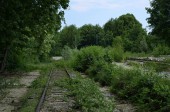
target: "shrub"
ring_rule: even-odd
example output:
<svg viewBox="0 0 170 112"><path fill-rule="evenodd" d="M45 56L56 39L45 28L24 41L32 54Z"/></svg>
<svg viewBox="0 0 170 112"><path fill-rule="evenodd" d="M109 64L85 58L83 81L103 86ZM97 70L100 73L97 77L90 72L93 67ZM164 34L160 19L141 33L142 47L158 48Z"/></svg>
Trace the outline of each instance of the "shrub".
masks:
<svg viewBox="0 0 170 112"><path fill-rule="evenodd" d="M72 54L72 49L70 47L66 46L65 45L61 52L62 57L66 60L70 59Z"/></svg>
<svg viewBox="0 0 170 112"><path fill-rule="evenodd" d="M169 97L170 99L170 86L169 79L162 78L158 76L159 75L152 72L144 72L138 69L134 70L126 70L121 68L115 67L114 66L113 74L113 78L112 83L111 90L119 96L119 97L124 98L136 103L140 106L140 109L147 111L169 111L170 109L170 105L169 107L170 102Z"/></svg>
<svg viewBox="0 0 170 112"><path fill-rule="evenodd" d="M87 74L96 81L100 82L101 84L101 85L105 86L106 85L111 85L112 77L111 73L112 74L111 64L108 63L104 61L97 61L99 62L95 62L92 66L90 66L86 73Z"/></svg>
<svg viewBox="0 0 170 112"><path fill-rule="evenodd" d="M101 61L105 59L104 58L105 53L103 48L98 46L88 46L90 47L83 48L79 51L75 58L73 66L74 69L78 71L84 72L92 65L97 61Z"/></svg>
<svg viewBox="0 0 170 112"><path fill-rule="evenodd" d="M115 46L114 48L110 48L108 52L108 56L113 60L117 62L121 62L124 58L124 52L123 47L119 46Z"/></svg>
<svg viewBox="0 0 170 112"><path fill-rule="evenodd" d="M159 44L158 46L153 49L153 55L157 56L162 55L169 55L170 53L170 48L166 45L161 45Z"/></svg>

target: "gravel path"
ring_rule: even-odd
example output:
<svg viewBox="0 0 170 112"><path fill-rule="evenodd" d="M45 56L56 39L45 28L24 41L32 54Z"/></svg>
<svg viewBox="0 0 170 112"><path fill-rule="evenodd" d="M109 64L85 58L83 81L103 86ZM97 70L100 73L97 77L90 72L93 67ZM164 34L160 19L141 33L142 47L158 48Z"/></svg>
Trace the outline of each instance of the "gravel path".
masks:
<svg viewBox="0 0 170 112"><path fill-rule="evenodd" d="M107 99L113 99L114 97L115 104L115 108L114 112L135 112L135 107L131 104L125 101L119 100L116 99L114 94L113 94L110 92L108 87L100 87L100 90L104 95Z"/></svg>

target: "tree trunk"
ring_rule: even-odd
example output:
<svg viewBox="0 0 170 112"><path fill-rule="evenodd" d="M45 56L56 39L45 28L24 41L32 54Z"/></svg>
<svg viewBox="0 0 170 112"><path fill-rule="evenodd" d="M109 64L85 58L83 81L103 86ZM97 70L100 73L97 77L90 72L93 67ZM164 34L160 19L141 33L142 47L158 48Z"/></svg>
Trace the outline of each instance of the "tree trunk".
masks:
<svg viewBox="0 0 170 112"><path fill-rule="evenodd" d="M4 54L3 58L2 56L2 61L0 67L1 65L0 72L0 73L4 71L6 66L7 61L6 63L7 59L7 57L9 49L7 48L6 47Z"/></svg>

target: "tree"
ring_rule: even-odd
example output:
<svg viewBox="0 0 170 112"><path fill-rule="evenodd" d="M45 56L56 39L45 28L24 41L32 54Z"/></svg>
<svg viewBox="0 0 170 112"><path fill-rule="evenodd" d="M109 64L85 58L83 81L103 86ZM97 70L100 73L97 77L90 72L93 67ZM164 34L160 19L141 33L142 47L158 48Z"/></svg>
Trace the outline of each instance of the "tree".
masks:
<svg viewBox="0 0 170 112"><path fill-rule="evenodd" d="M90 24L86 25L88 24L84 25L83 26L79 28L80 32L80 35L82 39L81 43L79 47L81 47L93 45L101 45L102 39L103 35L104 37L104 32L102 28L98 25L96 25L94 26Z"/></svg>
<svg viewBox="0 0 170 112"><path fill-rule="evenodd" d="M148 23L150 24L150 28L152 29L152 34L156 35L162 39L160 40L163 40L168 44L170 45L170 0L152 0L150 3L151 7L150 8L146 8L148 14L149 12L150 16L151 17L147 18Z"/></svg>
<svg viewBox="0 0 170 112"><path fill-rule="evenodd" d="M62 45L63 48L65 45L66 45L70 47L71 48L77 48L80 43L81 39L80 40L80 35L79 31L75 25L69 25L71 26L67 26L62 29L60 33L60 41Z"/></svg>
<svg viewBox="0 0 170 112"><path fill-rule="evenodd" d="M146 31L143 29L141 23L135 18L133 14L128 14L130 13L123 15L118 18L114 19L110 19L104 26L104 28L105 32L109 32L108 31L112 32L113 36L111 37L114 38L109 40L113 41L116 37L120 36L122 37L123 45L125 51L141 52L146 51L147 47L146 39L145 39L147 35ZM145 45L145 47L141 47L141 45Z"/></svg>
<svg viewBox="0 0 170 112"><path fill-rule="evenodd" d="M0 72L4 70L8 61L8 65L14 67L11 62L16 62L13 64L15 64L19 63L18 59L22 53L28 47L33 49L37 54L38 55L42 55L41 51L44 46L46 40L48 40L48 37L61 27L61 22L64 18L64 11L62 11L68 7L69 0L51 0L53 1L45 0L25 0L27 1L19 0L12 0L4 1L6 0L1 0L0 3L0 32L1 36L0 41ZM34 48L27 45L30 43L30 40L33 41L32 45L35 46Z"/></svg>
<svg viewBox="0 0 170 112"><path fill-rule="evenodd" d="M110 31L105 31L104 34L101 39L101 44L103 47L112 46L112 44L114 37L112 32Z"/></svg>
<svg viewBox="0 0 170 112"><path fill-rule="evenodd" d="M105 31L112 31L114 37L119 36L121 36L125 34L130 30L133 28L138 27L142 27L142 25L137 20L134 16L133 14L128 14L130 13L123 15L118 18L114 19L110 19L109 21L105 23L104 28Z"/></svg>
<svg viewBox="0 0 170 112"><path fill-rule="evenodd" d="M124 47L125 51L140 52L146 52L148 50L148 46L146 41L147 35L146 31L141 27L135 27L133 28L128 31L123 35L124 43Z"/></svg>

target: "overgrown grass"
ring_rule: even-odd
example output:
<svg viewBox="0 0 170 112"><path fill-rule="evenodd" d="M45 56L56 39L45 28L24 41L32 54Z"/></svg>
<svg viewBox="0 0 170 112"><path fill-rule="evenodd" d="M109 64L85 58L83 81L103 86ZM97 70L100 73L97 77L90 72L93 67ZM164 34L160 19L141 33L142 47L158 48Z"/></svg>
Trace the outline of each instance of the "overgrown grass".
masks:
<svg viewBox="0 0 170 112"><path fill-rule="evenodd" d="M125 52L124 55L125 58L136 57L147 57L151 56L151 53L147 53L143 52L139 53Z"/></svg>
<svg viewBox="0 0 170 112"><path fill-rule="evenodd" d="M28 91L26 95L21 99L21 104L20 102L21 108L18 108L20 109L16 111L21 112L34 112L38 103L40 99L40 97L47 81L48 79L48 75L50 71L51 71L54 66L54 63L47 63L49 64L45 64L31 65L31 66L29 70L34 70L36 69L41 70L40 73L41 74L36 80L32 82L31 86L30 86Z"/></svg>
<svg viewBox="0 0 170 112"><path fill-rule="evenodd" d="M101 92L98 87L95 83L95 82L89 79L86 79L79 76L75 76L77 77L73 79L64 79L59 82L56 82L56 85L67 89L69 90L68 96L74 97L75 102L74 109L82 110L84 112L113 112L114 106L114 105L110 100L106 100L104 96Z"/></svg>
<svg viewBox="0 0 170 112"><path fill-rule="evenodd" d="M154 111L163 112L170 111L170 79L168 79L161 77L157 74L151 70L147 70L147 71L139 69L137 66L136 69L125 69L112 64L104 59L103 56L105 56L105 54L103 54L103 50L98 50L101 48L90 47L86 47L88 48L81 49L80 52L75 59L75 66L73 66L74 69L80 71L80 72L84 72L96 81L100 82L103 86L104 85L110 86L113 93L117 94L120 98L128 100L138 105L139 105L139 111Z"/></svg>
<svg viewBox="0 0 170 112"><path fill-rule="evenodd" d="M159 62L161 63L149 62L145 62L144 64L144 68L148 70L148 69L152 69L156 71L156 72L160 72L167 71L167 72L170 71L170 65L167 63L163 63Z"/></svg>
<svg viewBox="0 0 170 112"><path fill-rule="evenodd" d="M148 72L140 71L139 69L133 70L126 70L122 68L116 67L113 68L113 74L112 72L113 78L111 88L112 88L112 92L116 93L118 96L124 99L127 99L139 105L140 109L144 111L169 111L170 109L170 85L169 79L162 78L157 75L156 73L152 72Z"/></svg>
<svg viewBox="0 0 170 112"><path fill-rule="evenodd" d="M111 86L111 91L115 94L120 98L128 100L138 105L139 107L139 112L140 110L147 111L161 111L159 112L165 111L169 111L170 109L170 83L169 79L163 78L159 76L155 72L149 71L145 71L138 68L134 69L125 69L114 65L103 63L98 62L92 66L87 70L86 74L93 78L95 80L99 82L103 85L106 85Z"/></svg>

